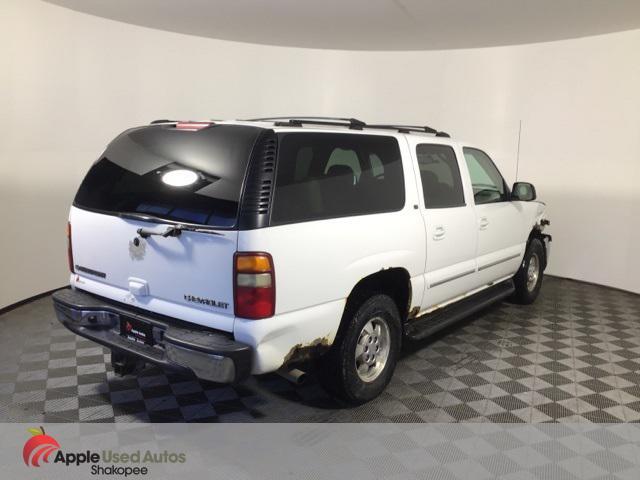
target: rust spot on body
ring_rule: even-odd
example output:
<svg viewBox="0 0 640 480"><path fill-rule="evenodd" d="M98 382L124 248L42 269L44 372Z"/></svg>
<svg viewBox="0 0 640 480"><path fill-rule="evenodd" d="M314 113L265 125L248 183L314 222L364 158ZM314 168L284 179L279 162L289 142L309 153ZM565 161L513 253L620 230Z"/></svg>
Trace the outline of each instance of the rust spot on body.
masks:
<svg viewBox="0 0 640 480"><path fill-rule="evenodd" d="M331 344L329 339L329 335L317 338L310 342L305 344L297 344L291 348L291 349L284 358L283 365L285 365L296 362L304 362L316 358L329 350Z"/></svg>

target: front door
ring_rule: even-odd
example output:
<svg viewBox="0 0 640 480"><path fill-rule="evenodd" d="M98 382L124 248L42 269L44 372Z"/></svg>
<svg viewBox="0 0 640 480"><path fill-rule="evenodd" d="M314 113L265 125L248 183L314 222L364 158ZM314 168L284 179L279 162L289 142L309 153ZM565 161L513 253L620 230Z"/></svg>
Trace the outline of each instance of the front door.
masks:
<svg viewBox="0 0 640 480"><path fill-rule="evenodd" d="M509 189L500 173L488 155L481 150L465 147L463 151L472 185L477 223L478 242L477 246L478 286L483 286L512 275L517 271L524 251L525 245L522 234L524 227L521 206L516 202L511 202Z"/></svg>

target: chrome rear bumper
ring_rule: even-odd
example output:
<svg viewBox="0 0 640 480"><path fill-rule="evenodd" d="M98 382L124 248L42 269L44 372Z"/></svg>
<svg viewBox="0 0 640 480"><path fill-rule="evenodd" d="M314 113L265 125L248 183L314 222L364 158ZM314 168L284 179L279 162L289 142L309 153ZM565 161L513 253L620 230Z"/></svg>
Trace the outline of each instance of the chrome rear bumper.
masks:
<svg viewBox="0 0 640 480"><path fill-rule="evenodd" d="M251 371L252 351L249 346L235 341L230 334L212 330L189 328L188 324L182 321L156 316L148 312L141 312L123 304L103 299L83 291L68 288L53 293L54 307L58 320L67 328L77 334L110 348L145 361L177 369L188 369L200 378L220 383L233 383L248 377ZM120 322L122 318L129 318L151 324L154 346L132 341L120 334Z"/></svg>

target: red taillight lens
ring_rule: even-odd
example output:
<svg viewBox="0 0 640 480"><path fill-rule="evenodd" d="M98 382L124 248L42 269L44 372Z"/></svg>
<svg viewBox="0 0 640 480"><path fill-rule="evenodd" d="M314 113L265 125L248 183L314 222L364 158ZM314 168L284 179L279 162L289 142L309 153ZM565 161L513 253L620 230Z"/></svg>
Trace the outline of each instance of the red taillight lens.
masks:
<svg viewBox="0 0 640 480"><path fill-rule="evenodd" d="M263 319L273 316L275 311L275 277L272 258L268 253L239 252L234 255L234 294L235 315L242 318L253 319Z"/></svg>
<svg viewBox="0 0 640 480"><path fill-rule="evenodd" d="M66 231L67 237L67 243L68 263L69 269L71 273L74 273L74 265L72 247L71 230L71 226L70 222L68 222Z"/></svg>

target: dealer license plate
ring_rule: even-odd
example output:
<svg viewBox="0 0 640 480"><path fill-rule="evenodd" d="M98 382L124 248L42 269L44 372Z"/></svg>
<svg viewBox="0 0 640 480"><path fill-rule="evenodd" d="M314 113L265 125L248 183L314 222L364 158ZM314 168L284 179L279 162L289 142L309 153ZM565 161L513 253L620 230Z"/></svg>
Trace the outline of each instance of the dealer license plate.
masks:
<svg viewBox="0 0 640 480"><path fill-rule="evenodd" d="M134 342L149 345L154 345L153 333L153 329L152 325L146 322L128 317L121 317L120 324L120 334L129 340Z"/></svg>

